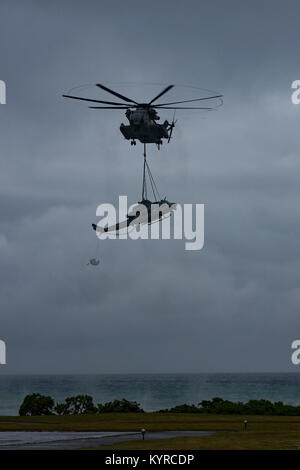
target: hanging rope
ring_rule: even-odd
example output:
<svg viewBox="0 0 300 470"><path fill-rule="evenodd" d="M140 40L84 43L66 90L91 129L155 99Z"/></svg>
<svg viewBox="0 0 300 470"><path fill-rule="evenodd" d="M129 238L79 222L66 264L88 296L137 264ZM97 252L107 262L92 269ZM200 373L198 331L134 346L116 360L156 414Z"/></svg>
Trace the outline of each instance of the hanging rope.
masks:
<svg viewBox="0 0 300 470"><path fill-rule="evenodd" d="M147 190L146 173L146 164L147 166L146 157L144 153L144 160L143 173L143 177L142 194L142 200L147 199Z"/></svg>
<svg viewBox="0 0 300 470"><path fill-rule="evenodd" d="M149 180L151 187L155 202L162 199L161 198L161 197L154 179L149 166L146 159L146 144L144 144L144 158L143 175L142 196L142 200L148 199L147 190L147 176Z"/></svg>
<svg viewBox="0 0 300 470"><path fill-rule="evenodd" d="M155 200L155 201L160 200L162 199L157 187L157 186L154 179L148 164L146 161L146 165L148 173L149 180L151 184L152 189Z"/></svg>

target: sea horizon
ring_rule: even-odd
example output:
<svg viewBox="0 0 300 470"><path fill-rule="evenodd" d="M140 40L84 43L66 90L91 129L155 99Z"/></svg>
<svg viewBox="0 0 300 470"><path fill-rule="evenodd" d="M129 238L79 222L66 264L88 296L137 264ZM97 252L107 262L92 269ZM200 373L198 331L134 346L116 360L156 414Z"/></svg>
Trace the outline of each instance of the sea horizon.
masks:
<svg viewBox="0 0 300 470"><path fill-rule="evenodd" d="M63 401L66 397L81 394L87 394L92 396L95 404L108 402L117 399L125 399L138 402L145 411L157 411L185 403L190 404L197 404L201 401L211 399L216 396L233 401L247 401L251 399L266 399L272 401L282 401L287 404L300 405L300 374L296 372L280 372L214 373L184 373L104 373L92 374L88 373L80 374L0 374L0 416L18 415L18 410L25 396L32 393L39 393L52 396L55 401Z"/></svg>

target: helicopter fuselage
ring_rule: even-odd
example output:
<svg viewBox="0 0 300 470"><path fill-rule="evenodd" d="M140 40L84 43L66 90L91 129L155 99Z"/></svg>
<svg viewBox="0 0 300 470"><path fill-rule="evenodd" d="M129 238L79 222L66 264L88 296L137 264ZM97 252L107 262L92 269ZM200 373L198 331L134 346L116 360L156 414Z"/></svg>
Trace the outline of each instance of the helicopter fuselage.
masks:
<svg viewBox="0 0 300 470"><path fill-rule="evenodd" d="M93 109L108 109L113 110L126 109L126 116L130 125L121 124L120 130L126 140L131 140L131 145L136 145L136 139L144 144L144 150L147 143L155 143L159 149L163 142L166 138L169 144L172 134L176 121L174 120L176 109L196 109L211 110L215 108L209 106L201 107L180 106L178 107L173 105L193 102L203 100L208 100L222 97L222 95L216 95L194 99L163 103L157 103L157 101L174 87L174 85L169 85L147 103L140 103L117 92L97 82L96 86L122 101L111 101L88 98L64 94L63 97L92 103L89 107ZM165 120L163 124L158 124L159 117L156 110L164 110L169 109L174 110L172 124Z"/></svg>
<svg viewBox="0 0 300 470"><path fill-rule="evenodd" d="M162 145L162 139L169 139L169 133L170 125L168 121L166 121L162 124L158 124L156 121L160 119L155 110L140 106L133 110L128 109L125 113L130 125L121 124L120 130L126 140L131 140L131 144L135 146L135 140L138 140L142 143L153 143L158 145Z"/></svg>

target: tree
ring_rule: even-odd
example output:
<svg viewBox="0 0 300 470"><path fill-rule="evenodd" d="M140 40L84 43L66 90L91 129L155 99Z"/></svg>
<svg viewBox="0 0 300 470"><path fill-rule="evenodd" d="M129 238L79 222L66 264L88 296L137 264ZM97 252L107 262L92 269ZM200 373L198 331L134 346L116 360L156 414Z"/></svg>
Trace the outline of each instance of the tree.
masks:
<svg viewBox="0 0 300 470"><path fill-rule="evenodd" d="M59 415L66 415L70 414L68 405L65 403L57 403L55 407L55 412Z"/></svg>
<svg viewBox="0 0 300 470"><path fill-rule="evenodd" d="M115 400L111 402L108 402L104 404L98 404L98 412L100 413L115 412L144 412L144 410L140 408L140 404L135 401L129 401L125 399L121 399L123 400Z"/></svg>
<svg viewBox="0 0 300 470"><path fill-rule="evenodd" d="M45 396L38 393L34 393L26 396L25 397L19 409L19 416L30 416L49 415L53 415L54 401L51 396Z"/></svg>
<svg viewBox="0 0 300 470"><path fill-rule="evenodd" d="M183 404L182 405L178 405L170 409L162 410L160 410L160 412L164 412L181 413L199 413L199 407L198 409L195 405Z"/></svg>
<svg viewBox="0 0 300 470"><path fill-rule="evenodd" d="M93 398L88 395L76 395L78 396L70 397L66 398L64 403L57 403L55 410L57 414L69 415L82 414L92 414L97 412L97 408L95 406L93 402Z"/></svg>

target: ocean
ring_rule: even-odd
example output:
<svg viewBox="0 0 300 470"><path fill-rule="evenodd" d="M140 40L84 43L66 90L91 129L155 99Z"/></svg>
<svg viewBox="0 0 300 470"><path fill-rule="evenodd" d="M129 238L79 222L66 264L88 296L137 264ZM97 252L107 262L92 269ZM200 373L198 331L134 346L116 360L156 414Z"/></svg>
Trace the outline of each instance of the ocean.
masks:
<svg viewBox="0 0 300 470"><path fill-rule="evenodd" d="M268 399L272 401L282 401L287 404L300 405L300 373L273 373L229 374L213 373L211 374L109 374L87 375L0 375L0 415L11 416L16 415L25 395L36 392L52 396L56 401L60 401L69 396L80 394L88 394L93 396L95 404L124 398L138 402L145 411L154 411L185 403L196 404L205 399L210 399L217 396L234 401L247 401L251 399Z"/></svg>

